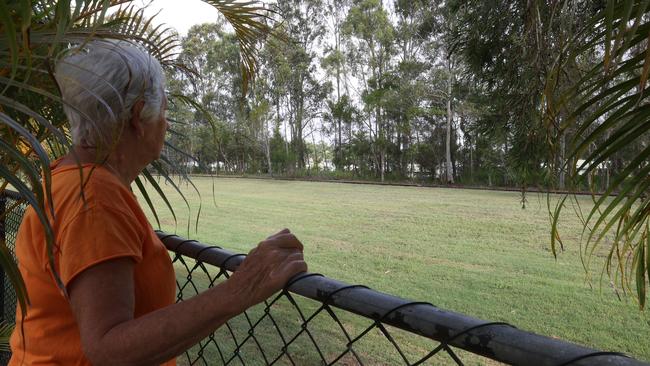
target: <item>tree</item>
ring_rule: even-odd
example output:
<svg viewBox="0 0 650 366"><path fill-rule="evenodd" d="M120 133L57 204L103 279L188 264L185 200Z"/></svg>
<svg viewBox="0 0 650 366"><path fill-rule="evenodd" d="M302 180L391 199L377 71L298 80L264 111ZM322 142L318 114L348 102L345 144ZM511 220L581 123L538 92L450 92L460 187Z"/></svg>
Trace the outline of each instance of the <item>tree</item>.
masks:
<svg viewBox="0 0 650 366"><path fill-rule="evenodd" d="M394 145L396 153L393 157L395 169L401 178L407 175L407 154L413 139L414 125L417 119L423 117L428 91L428 86L425 79L426 71L431 65L427 63L425 52L431 41L435 29L431 26L433 13L429 1L408 1L398 0L394 2L397 19L395 31L396 66L392 72L396 87L388 95L388 110L393 121L395 133L395 141Z"/></svg>
<svg viewBox="0 0 650 366"><path fill-rule="evenodd" d="M325 3L325 13L327 17L333 44L329 44L325 46L325 55L321 61L321 65L328 74L334 76L335 82L336 100L328 100L330 123L334 125L335 144L334 148L335 154L334 163L337 169L345 169L343 154L343 138L342 140L344 119L343 113L345 106L349 101L346 74L346 65L344 44L342 38L342 32L345 12L349 6L349 0L327 0ZM345 93L342 96L342 84L344 84Z"/></svg>
<svg viewBox="0 0 650 366"><path fill-rule="evenodd" d="M360 77L364 87L362 97L367 109L366 125L372 142L371 147L373 153L375 169L383 182L385 177L387 144L387 129L385 117L385 94L389 87L386 83L386 78L393 49L394 31L382 2L378 0L354 0L344 25L344 33L356 39L356 45L360 52L350 59L355 63L354 67L360 71Z"/></svg>
<svg viewBox="0 0 650 366"><path fill-rule="evenodd" d="M285 0L277 3L284 21L284 27L290 43L285 45L283 56L292 67L286 79L288 96L286 105L291 129L291 145L297 158L296 169L303 169L305 165L306 146L304 141L305 135L305 129L320 112L320 107L328 88L314 76L316 56L314 48L324 33L322 2L318 0L303 1Z"/></svg>

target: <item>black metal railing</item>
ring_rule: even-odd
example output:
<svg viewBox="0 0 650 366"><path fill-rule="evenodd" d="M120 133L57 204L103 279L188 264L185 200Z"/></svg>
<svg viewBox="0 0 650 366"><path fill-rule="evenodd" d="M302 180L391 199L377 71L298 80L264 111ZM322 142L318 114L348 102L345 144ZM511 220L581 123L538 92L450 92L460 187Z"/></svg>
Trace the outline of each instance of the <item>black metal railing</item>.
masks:
<svg viewBox="0 0 650 366"><path fill-rule="evenodd" d="M179 365L459 365L467 364L564 365L649 365L616 352L603 352L523 331L503 322L488 322L438 308L428 303L407 300L372 290L362 285L350 285L318 274L308 273L293 278L282 291L263 303L230 320L226 324L178 358ZM183 301L227 279L246 256L232 253L221 248L159 232L159 236L170 251L175 267L178 287L177 300ZM19 197L11 195L0 195L0 237L11 249L25 205L16 201ZM14 316L15 300L11 287L5 283L3 301L3 319L10 319Z"/></svg>

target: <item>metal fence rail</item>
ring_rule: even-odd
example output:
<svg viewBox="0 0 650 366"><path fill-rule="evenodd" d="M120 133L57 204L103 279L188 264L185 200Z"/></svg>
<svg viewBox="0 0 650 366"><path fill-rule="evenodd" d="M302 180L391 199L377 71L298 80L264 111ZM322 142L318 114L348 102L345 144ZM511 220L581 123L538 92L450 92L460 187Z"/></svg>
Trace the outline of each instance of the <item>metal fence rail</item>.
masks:
<svg viewBox="0 0 650 366"><path fill-rule="evenodd" d="M438 308L428 303L410 301L372 290L360 285L351 285L310 272L293 278L282 292L266 302L252 315L250 310L241 316L246 320L239 325L227 324L228 333L224 334L234 346L225 352L222 338L214 334L184 356L188 363L212 364L216 361L205 357L208 347L214 347L222 364L249 364L242 354L244 350L257 355L260 364L269 365L280 361L284 364L301 365L306 363L327 365L342 364L398 364L409 365L432 364L464 364L459 349L484 357L482 361L472 357L472 362L482 364L490 359L509 364L550 366L577 365L648 365L617 352L603 352L520 330L506 323L488 322ZM210 286L226 278L245 258L245 254L234 254L223 249L159 232L158 234L169 250L175 253L174 262L186 273L177 275L178 289L178 301L201 291L197 278L204 278L203 284ZM330 322L330 328L341 333L345 342L337 352L326 352L316 339L315 332L323 329L312 325L319 316L323 316ZM383 347L393 347L397 356L392 360L376 361L360 350L363 338L372 337L375 343L378 336L384 338ZM420 336L436 341L428 351L415 357L404 349L413 339L400 343L393 334L395 329L407 331L414 338ZM298 320L299 326L289 330L280 326L277 305L280 301L292 304L289 309ZM341 319L341 310L366 319L370 322L352 334ZM308 337L307 346L311 348L311 358L296 359L294 353L305 350L298 346L292 348L294 342L301 336ZM264 332L280 340L278 348L269 351L257 334ZM318 305L306 308L297 300L301 297L310 299ZM238 337L236 327L246 329ZM261 327L271 328L262 332Z"/></svg>
<svg viewBox="0 0 650 366"><path fill-rule="evenodd" d="M179 365L457 365L469 364L562 365L650 365L615 352L603 352L519 330L508 324L497 322L488 322L440 309L430 304L411 301L375 291L361 285L350 285L315 273L296 276L280 293L261 304L232 319L214 333L193 347L178 359ZM232 253L217 247L159 232L159 236L170 251L177 275L177 300L182 301L203 291L228 278L230 273L242 262L246 255ZM12 250L25 206L16 194L0 195L0 240ZM0 279L3 283L2 304L3 320L11 320L15 315L15 294L3 275ZM0 365L6 363L7 354L0 356Z"/></svg>

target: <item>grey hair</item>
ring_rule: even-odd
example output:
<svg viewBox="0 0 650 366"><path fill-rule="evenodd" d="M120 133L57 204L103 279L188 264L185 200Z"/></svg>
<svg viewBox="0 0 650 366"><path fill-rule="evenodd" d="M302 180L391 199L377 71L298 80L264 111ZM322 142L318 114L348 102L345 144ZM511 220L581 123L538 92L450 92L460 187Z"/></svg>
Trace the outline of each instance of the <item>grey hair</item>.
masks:
<svg viewBox="0 0 650 366"><path fill-rule="evenodd" d="M130 43L119 41L96 40L70 50L67 54L56 63L55 76L61 92L64 104L64 110L70 122L73 144L94 147L107 147L118 140L125 123L131 118L131 110L137 101L144 100L144 105L139 117L147 122L161 118L165 79L163 71L158 61L142 49Z"/></svg>

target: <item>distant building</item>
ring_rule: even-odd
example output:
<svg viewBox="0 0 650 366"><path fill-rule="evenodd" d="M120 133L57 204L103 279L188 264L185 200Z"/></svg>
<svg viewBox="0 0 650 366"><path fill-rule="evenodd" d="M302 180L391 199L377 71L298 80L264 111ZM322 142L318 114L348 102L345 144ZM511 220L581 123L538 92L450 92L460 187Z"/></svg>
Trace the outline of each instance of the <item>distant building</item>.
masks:
<svg viewBox="0 0 650 366"><path fill-rule="evenodd" d="M211 163L210 162L209 167L212 173L222 170L224 170L225 166L225 163L220 161L215 162Z"/></svg>
<svg viewBox="0 0 650 366"><path fill-rule="evenodd" d="M585 159L578 159L576 163L576 168L579 175L583 175L587 173L587 169L588 165L586 167L582 167L583 165L586 161ZM609 161L604 161L599 164L596 168L596 170L602 170L607 169L609 165Z"/></svg>

